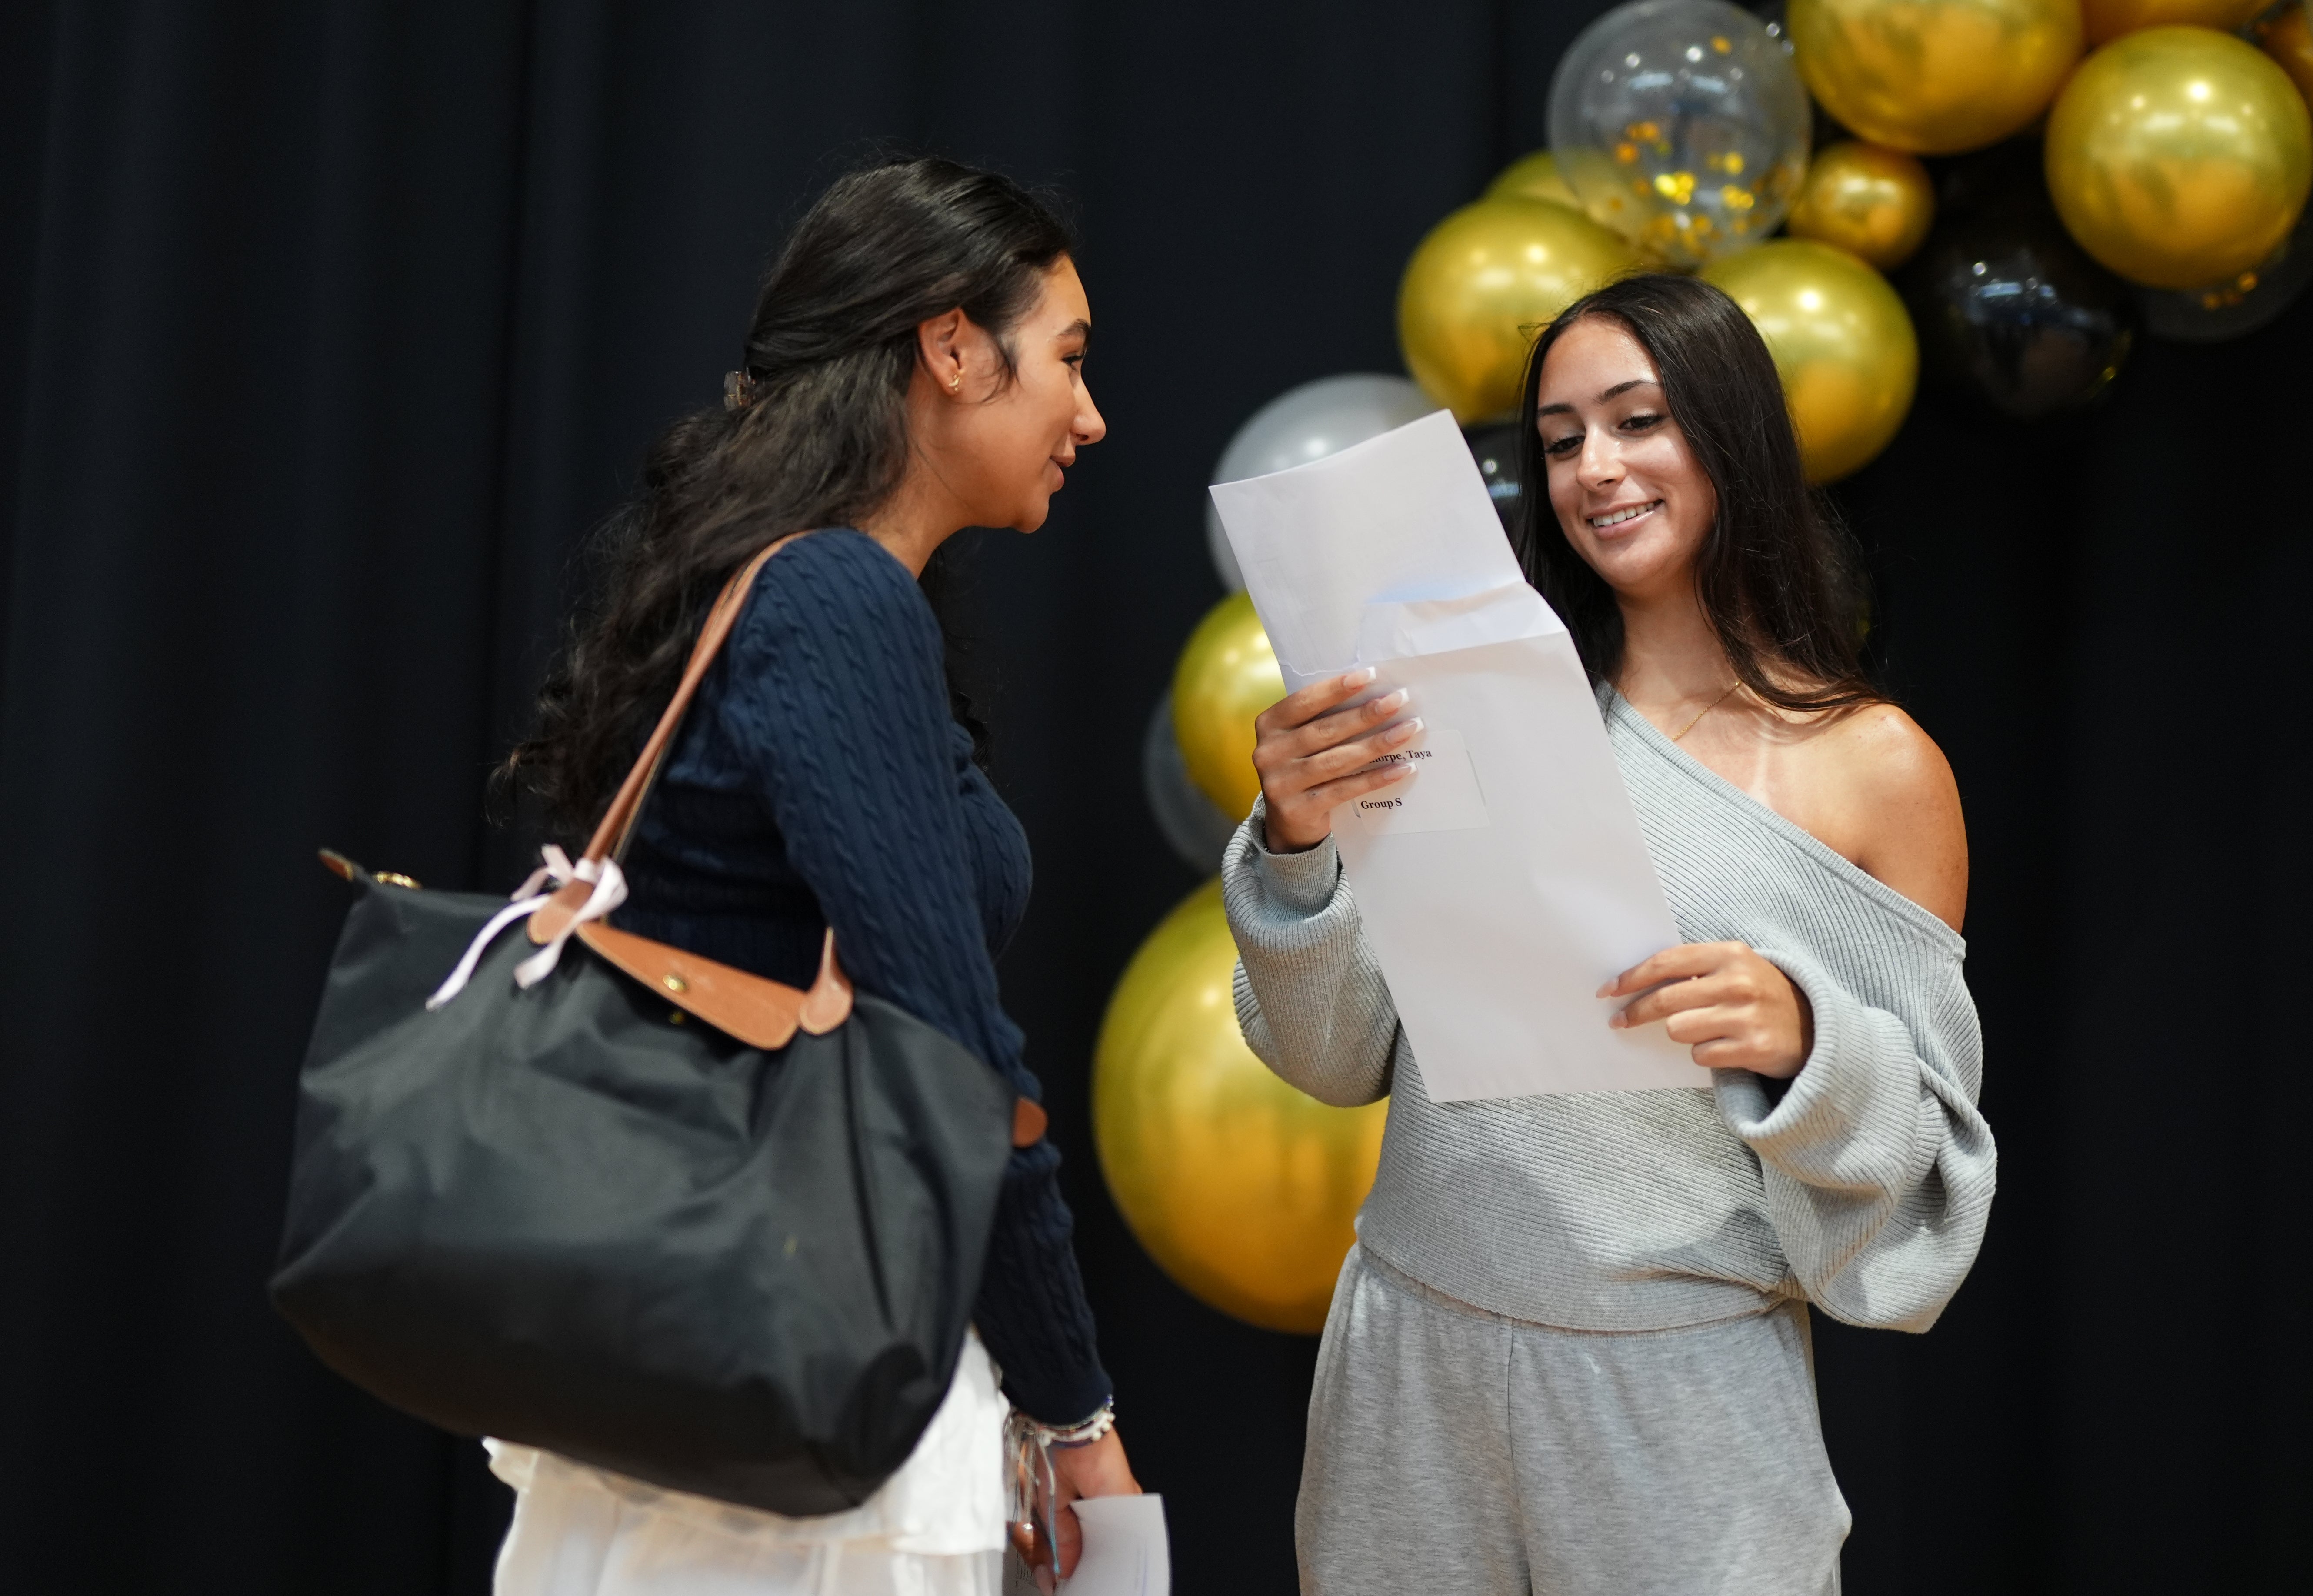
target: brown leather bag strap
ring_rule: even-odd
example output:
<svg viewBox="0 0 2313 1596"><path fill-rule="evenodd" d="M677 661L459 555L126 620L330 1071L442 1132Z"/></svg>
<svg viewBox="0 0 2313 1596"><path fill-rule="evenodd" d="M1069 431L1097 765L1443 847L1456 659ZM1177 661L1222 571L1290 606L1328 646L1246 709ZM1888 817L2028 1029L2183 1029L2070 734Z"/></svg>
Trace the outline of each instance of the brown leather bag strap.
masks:
<svg viewBox="0 0 2313 1596"><path fill-rule="evenodd" d="M758 573L778 550L807 533L799 532L782 537L766 547L729 579L711 608L674 693L633 767L606 810L581 858L599 863L615 849L621 852L682 720L699 687L743 609Z"/></svg>
<svg viewBox="0 0 2313 1596"><path fill-rule="evenodd" d="M854 990L840 967L831 925L823 938L822 967L807 992L621 931L597 919L579 925L576 934L594 952L673 1004L745 1042L767 1048L784 1047L798 1028L819 1036L843 1023L853 1010ZM710 610L673 696L591 838L582 859L601 863L615 846L621 853L685 711L747 601L757 575L778 551L807 532L782 536L760 552L728 581ZM571 880L529 916L527 935L542 945L562 932L594 889L591 881ZM1020 1096L1014 1104L1012 1145L1031 1147L1047 1134L1047 1113L1038 1103Z"/></svg>

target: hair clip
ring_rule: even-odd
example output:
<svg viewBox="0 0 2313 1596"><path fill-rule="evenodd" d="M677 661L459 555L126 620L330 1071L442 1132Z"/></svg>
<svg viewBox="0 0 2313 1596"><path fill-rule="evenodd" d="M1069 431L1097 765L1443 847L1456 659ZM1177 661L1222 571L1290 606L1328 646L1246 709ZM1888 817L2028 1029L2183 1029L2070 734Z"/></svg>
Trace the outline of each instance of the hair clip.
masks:
<svg viewBox="0 0 2313 1596"><path fill-rule="evenodd" d="M742 369L726 373L724 381L724 407L727 412L740 411L752 404L756 397L758 384L750 373Z"/></svg>

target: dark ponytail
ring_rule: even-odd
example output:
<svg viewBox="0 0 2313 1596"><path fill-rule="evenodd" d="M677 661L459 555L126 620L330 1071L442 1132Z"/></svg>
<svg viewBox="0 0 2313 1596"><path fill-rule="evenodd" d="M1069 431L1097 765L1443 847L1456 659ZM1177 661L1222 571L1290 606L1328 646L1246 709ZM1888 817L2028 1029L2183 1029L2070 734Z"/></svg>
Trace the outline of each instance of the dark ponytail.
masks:
<svg viewBox="0 0 2313 1596"><path fill-rule="evenodd" d="M1067 229L1046 206L1003 177L927 157L877 165L840 178L797 224L761 288L731 402L686 415L656 441L645 458L639 492L607 522L594 547L598 594L578 617L541 692L534 733L512 753L502 774L538 797L551 834L578 839L592 827L669 697L707 608L727 577L769 542L790 531L856 523L884 503L901 481L908 457L904 402L915 361L917 325L956 308L994 335L1009 370L1008 332L1035 303L1044 276L1074 245Z"/></svg>

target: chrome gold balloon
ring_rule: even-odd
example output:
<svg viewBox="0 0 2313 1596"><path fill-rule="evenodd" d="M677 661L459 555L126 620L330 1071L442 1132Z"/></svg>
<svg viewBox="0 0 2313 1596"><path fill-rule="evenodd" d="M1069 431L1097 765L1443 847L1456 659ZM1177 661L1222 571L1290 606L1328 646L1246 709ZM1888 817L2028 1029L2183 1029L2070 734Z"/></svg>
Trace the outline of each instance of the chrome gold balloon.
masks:
<svg viewBox="0 0 2313 1596"><path fill-rule="evenodd" d="M2287 72L2309 103L2313 101L2313 17L2309 17L2307 5L2301 3L2286 5L2258 24L2256 34L2260 48Z"/></svg>
<svg viewBox="0 0 2313 1596"><path fill-rule="evenodd" d="M1904 304L1885 279L1855 257L1818 242L1783 239L1712 262L1700 275L1733 297L1757 326L1776 362L1809 481L1823 484L1851 474L1879 452L1900 428L1914 395L1918 369L1918 342Z"/></svg>
<svg viewBox="0 0 2313 1596"><path fill-rule="evenodd" d="M2134 291L2149 331L2159 338L2185 342L2214 342L2238 338L2271 323L2313 284L2313 205L2308 205L2292 232L2275 255L2256 267L2193 290L2173 291L2139 287Z"/></svg>
<svg viewBox="0 0 2313 1596"><path fill-rule="evenodd" d="M1331 1108L1282 1083L1253 1055L1239 1033L1231 990L1236 956L1216 880L1186 899L1154 931L1130 964L1112 1000L1097 1042L1092 1084L1096 1150L1110 1189L1134 1235L1170 1276L1205 1302L1262 1328L1312 1335L1322 1329L1336 1276L1353 1237L1352 1219L1374 1180L1386 1105Z"/></svg>
<svg viewBox="0 0 2313 1596"><path fill-rule="evenodd" d="M1410 260L1398 294L1398 332L1408 372L1429 394L1465 425L1502 415L1515 408L1526 355L1539 329L1573 300L1640 265L1638 255L1622 238L1574 209L1543 200L1505 196L1482 199L1449 215L1420 241Z"/></svg>
<svg viewBox="0 0 2313 1596"><path fill-rule="evenodd" d="M1883 271L1891 270L1911 257L1924 240L1934 218L1934 192L1928 172L1917 159L1906 153L1861 143L1847 142L1829 145L1815 156L1786 224L1790 235L1842 248Z"/></svg>
<svg viewBox="0 0 2313 1596"><path fill-rule="evenodd" d="M2241 27L2265 7L2270 0L2080 0L2084 35L2090 48L2122 36L2150 27L2171 25L2194 25L2229 31Z"/></svg>
<svg viewBox="0 0 2313 1596"><path fill-rule="evenodd" d="M1507 166L1488 186L1484 197L1511 197L1543 200L1580 210L1580 203L1561 175L1552 153L1546 149L1529 153Z"/></svg>
<svg viewBox="0 0 2313 1596"><path fill-rule="evenodd" d="M1185 646L1177 665L1172 690L1174 726L1186 770L1192 780L1234 821L1247 814L1261 788L1251 759L1255 744L1254 718L1285 694L1281 672L1249 596L1241 591L1223 600L1200 622Z"/></svg>
<svg viewBox="0 0 2313 1596"><path fill-rule="evenodd" d="M1990 145L2027 127L2056 94L2081 48L2079 0L1790 0L1788 24L1799 72L1807 87L1834 119L1867 141L1916 153L1954 153Z"/></svg>
<svg viewBox="0 0 2313 1596"><path fill-rule="evenodd" d="M2313 118L2289 76L2268 57L2238 39L2202 28L2164 27L2128 34L2096 52L2076 72L2049 118L2044 147L2049 192L2067 229L2087 251L2116 274L2150 287L2191 290L2257 267L2273 256L2294 227L2313 182Z"/></svg>

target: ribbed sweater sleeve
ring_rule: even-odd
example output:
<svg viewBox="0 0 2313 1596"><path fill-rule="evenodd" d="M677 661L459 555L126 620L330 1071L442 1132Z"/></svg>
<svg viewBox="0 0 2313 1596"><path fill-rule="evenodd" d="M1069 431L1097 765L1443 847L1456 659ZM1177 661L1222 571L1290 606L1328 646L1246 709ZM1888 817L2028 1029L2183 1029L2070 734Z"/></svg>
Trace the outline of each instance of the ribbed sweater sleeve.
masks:
<svg viewBox="0 0 2313 1596"><path fill-rule="evenodd" d="M1992 1134L1977 1107L1983 1058L1976 1016L1952 960L1947 979L1922 981L1913 1025L1855 996L1807 951L1768 946L1756 949L1805 992L1813 1009L1815 1037L1809 1057L1777 1102L1758 1076L1741 1071L1713 1072L1718 1100L1730 1127L1761 1158L1768 1210L1790 1266L1812 1301L1841 1321L1922 1332L1932 1325L1969 1270L1984 1235L1997 1180Z"/></svg>
<svg viewBox="0 0 2313 1596"><path fill-rule="evenodd" d="M1225 851L1222 872L1224 903L1241 956L1235 973L1235 1002L1242 1034L1253 1052L1284 1081L1322 1101L1342 1108L1369 1103L1388 1094L1399 1021L1350 893L1339 890L1341 866L1332 837L1300 854L1274 854L1265 846L1265 799L1260 799Z"/></svg>
<svg viewBox="0 0 2313 1596"><path fill-rule="evenodd" d="M724 718L752 747L765 796L796 870L815 894L857 988L895 1004L969 1048L1033 1100L1042 1088L1023 1060L1023 1034L1003 1011L961 812L939 627L920 590L898 561L862 533L831 530L798 540L769 561L725 650ZM1015 1404L1044 1423L1074 1424L1111 1397L1071 1243L1072 1218L1057 1186L1058 1151L1042 1141L1011 1156L974 1311Z"/></svg>

